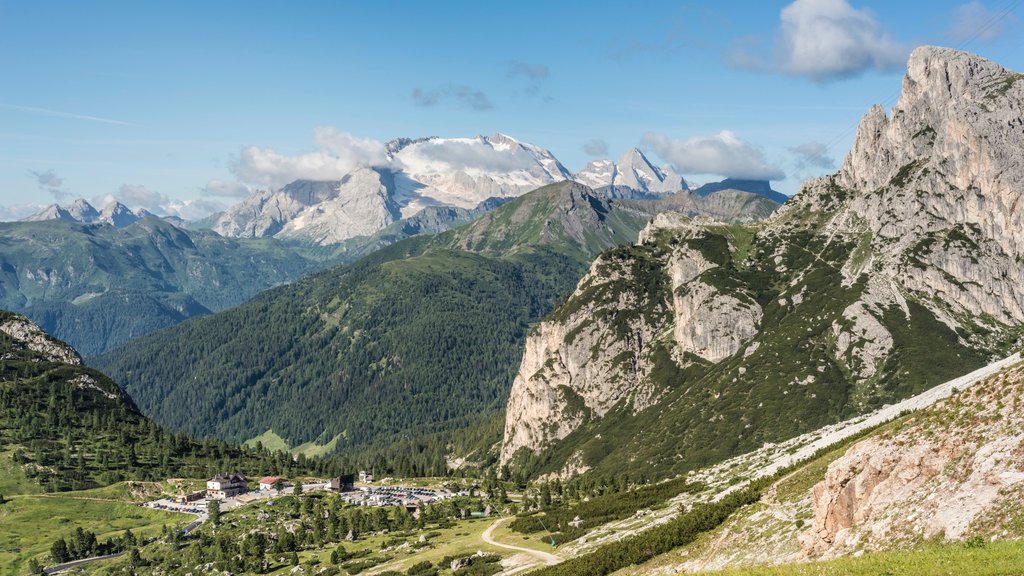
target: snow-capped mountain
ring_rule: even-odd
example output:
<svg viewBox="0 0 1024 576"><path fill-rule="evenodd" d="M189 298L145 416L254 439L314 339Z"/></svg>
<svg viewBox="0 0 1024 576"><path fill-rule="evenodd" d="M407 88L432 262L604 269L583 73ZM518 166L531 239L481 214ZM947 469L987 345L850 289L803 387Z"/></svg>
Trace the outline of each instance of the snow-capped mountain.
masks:
<svg viewBox="0 0 1024 576"><path fill-rule="evenodd" d="M23 221L34 221L63 220L87 224L94 224L99 223L112 225L117 228L123 228L141 219L151 215L148 211L142 210L135 212L119 202L112 200L99 212L85 199L79 198L70 205L62 207L57 204L52 204L36 214L23 219Z"/></svg>
<svg viewBox="0 0 1024 576"><path fill-rule="evenodd" d="M387 165L358 167L340 180L328 182L296 181L278 190L261 191L213 218L212 229L225 236L244 237L272 236L305 240L321 244L337 243L349 238L371 234L399 219L411 216L429 206L450 206L470 209L490 198L515 197L544 185L572 178L571 174L548 150L497 133L473 138L447 138L399 139L387 143Z"/></svg>
<svg viewBox="0 0 1024 576"><path fill-rule="evenodd" d="M575 176L575 180L596 189L605 189L610 196L656 195L672 193L687 189L686 181L669 166L655 167L639 149L633 148L623 153L616 162L606 159L596 160L589 163Z"/></svg>

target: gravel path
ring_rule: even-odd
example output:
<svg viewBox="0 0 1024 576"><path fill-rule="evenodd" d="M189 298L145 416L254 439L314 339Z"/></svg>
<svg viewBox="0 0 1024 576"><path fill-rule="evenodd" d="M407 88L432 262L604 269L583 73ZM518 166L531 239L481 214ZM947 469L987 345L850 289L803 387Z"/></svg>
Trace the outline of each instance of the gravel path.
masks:
<svg viewBox="0 0 1024 576"><path fill-rule="evenodd" d="M491 545L528 554L548 565L553 565L562 562L563 558L550 553L528 548L502 543L493 539L493 531L502 523L510 519L508 518L495 520L481 535L481 539L485 542Z"/></svg>

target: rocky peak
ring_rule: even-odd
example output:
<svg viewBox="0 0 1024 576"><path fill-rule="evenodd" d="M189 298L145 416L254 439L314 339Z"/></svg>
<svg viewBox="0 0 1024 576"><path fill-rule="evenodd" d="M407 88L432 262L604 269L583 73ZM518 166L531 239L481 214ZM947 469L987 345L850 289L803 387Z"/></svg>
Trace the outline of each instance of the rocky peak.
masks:
<svg viewBox="0 0 1024 576"><path fill-rule="evenodd" d="M68 211L56 204L51 204L39 212L23 219L25 222L36 221L60 220L73 221L77 221Z"/></svg>
<svg viewBox="0 0 1024 576"><path fill-rule="evenodd" d="M100 217L100 213L87 201L82 198L78 198L72 205L67 208L68 213L78 221L87 223L96 221Z"/></svg>
<svg viewBox="0 0 1024 576"><path fill-rule="evenodd" d="M112 225L117 228L121 228L138 221L141 218L135 214L126 206L117 201L110 201L103 209L100 213L98 220Z"/></svg>
<svg viewBox="0 0 1024 576"><path fill-rule="evenodd" d="M881 106L874 105L861 121L853 145L838 175L841 184L854 189L874 190L888 183L909 160L922 159L929 150L937 155L931 164L940 165L945 162L979 160L988 152L974 148L982 141L992 142L1007 127L1015 127L1016 139L1020 139L1022 84L1016 84L1022 75L1008 71L997 64L972 54L950 49L927 46L916 49L911 55L899 100L888 117ZM953 174L965 185L973 184L966 178L983 175L977 169L968 173ZM971 158L972 150L982 155Z"/></svg>
<svg viewBox="0 0 1024 576"><path fill-rule="evenodd" d="M772 225L811 219L823 222L829 233L870 238L870 266L848 264L847 283L866 271L876 279L887 278L926 301L943 302L932 307L953 327L959 323L939 310L952 308L956 317L990 317L1005 325L1024 322L1024 236L1024 211L1019 209L1024 191L1024 164L1019 153L1024 147L1024 76L977 56L946 48L922 47L912 53L899 102L888 115L881 106L873 106L861 121L853 145L836 175L808 183L792 204L782 209Z"/></svg>
<svg viewBox="0 0 1024 576"><path fill-rule="evenodd" d="M629 187L638 190L653 192L675 192L685 188L685 184L682 178L669 167L661 168L654 166L644 154L638 148L633 148L623 153L619 158L617 164L617 180L616 185Z"/></svg>

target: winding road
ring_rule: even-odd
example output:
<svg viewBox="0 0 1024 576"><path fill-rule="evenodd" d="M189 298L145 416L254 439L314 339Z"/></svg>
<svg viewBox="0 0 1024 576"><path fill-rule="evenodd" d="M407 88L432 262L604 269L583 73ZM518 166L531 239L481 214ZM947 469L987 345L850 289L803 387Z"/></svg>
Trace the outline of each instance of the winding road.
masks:
<svg viewBox="0 0 1024 576"><path fill-rule="evenodd" d="M493 531L502 523L511 518L497 519L481 535L482 540L487 543L497 547L525 553L530 555L538 559L548 565L556 565L564 560L557 555L542 551L513 545L502 543L493 539Z"/></svg>

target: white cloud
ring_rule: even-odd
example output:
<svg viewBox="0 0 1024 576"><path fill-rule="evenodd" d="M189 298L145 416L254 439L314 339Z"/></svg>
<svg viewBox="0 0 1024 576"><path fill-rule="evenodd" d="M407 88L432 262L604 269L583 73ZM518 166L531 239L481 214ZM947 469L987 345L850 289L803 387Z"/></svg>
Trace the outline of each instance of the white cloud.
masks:
<svg viewBox="0 0 1024 576"><path fill-rule="evenodd" d="M237 198L245 198L251 194L251 189L246 185L237 181L214 179L210 179L202 190L206 195L218 197Z"/></svg>
<svg viewBox="0 0 1024 576"><path fill-rule="evenodd" d="M370 139L361 139L331 127L319 127L314 130L314 140L321 148L315 151L292 156L281 153L274 149L251 146L244 148L232 163L231 170L242 183L279 187L298 179L323 180L338 180L358 166L376 166L387 164L387 151L384 143Z"/></svg>
<svg viewBox="0 0 1024 576"><path fill-rule="evenodd" d="M780 16L780 26L772 51L757 50L757 44L737 47L732 56L733 64L743 68L767 71L778 71L794 75L805 76L819 82L824 82L857 75L871 69L887 70L901 68L905 63L911 48L895 40L879 23L869 10L853 8L846 0L797 0L782 9Z"/></svg>
<svg viewBox="0 0 1024 576"><path fill-rule="evenodd" d="M216 201L200 198L199 199L175 200L163 207L164 211L164 215L172 215L177 216L187 221L199 220L208 216L211 214L225 210L226 206Z"/></svg>
<svg viewBox="0 0 1024 576"><path fill-rule="evenodd" d="M994 40L1003 34L1008 26L1016 22L1016 18L1011 12L1002 13L990 10L979 1L976 0L957 6L953 11L951 24L947 34L951 39L957 42L965 42L976 39L984 41L990 41Z"/></svg>
<svg viewBox="0 0 1024 576"><path fill-rule="evenodd" d="M740 139L732 131L724 130L715 135L709 136L697 136L686 139L671 139L662 134L650 132L644 135L642 141L645 147L651 150L663 160L672 164L678 172L690 174L711 174L740 179L765 180L780 180L785 178L784 172L778 167L769 163L760 149Z"/></svg>
<svg viewBox="0 0 1024 576"><path fill-rule="evenodd" d="M149 189L142 185L123 184L114 195L115 198L130 208L135 209L140 207L155 213L158 213L163 205L170 203L170 198L164 194Z"/></svg>
<svg viewBox="0 0 1024 576"><path fill-rule="evenodd" d="M596 157L603 157L607 156L609 148L607 142L602 139L595 138L584 143L582 147L583 152L589 156Z"/></svg>
<svg viewBox="0 0 1024 576"><path fill-rule="evenodd" d="M506 63L506 70L509 77L514 79L521 78L526 80L525 93L530 96L540 97L547 101L551 101L552 97L543 93L544 85L550 76L550 70L548 66L544 64L532 64L520 61L514 61Z"/></svg>
<svg viewBox="0 0 1024 576"><path fill-rule="evenodd" d="M835 160L829 155L826 145L818 142L808 142L795 147L788 148L788 150L796 156L795 165L798 171L802 171L806 169L821 169L825 170L833 168L835 164Z"/></svg>
<svg viewBox="0 0 1024 576"><path fill-rule="evenodd" d="M432 162L445 164L449 169L456 170L473 169L496 172L508 172L529 168L535 164L534 157L523 149L514 149L501 151L473 141L457 141L435 141L425 142L416 148L417 155L424 159Z"/></svg>
<svg viewBox="0 0 1024 576"><path fill-rule="evenodd" d="M447 84L436 88L414 88L412 92L412 99L415 105L422 107L432 107L446 99L454 99L463 105L478 111L490 110L494 107L489 97L482 91L466 85Z"/></svg>

